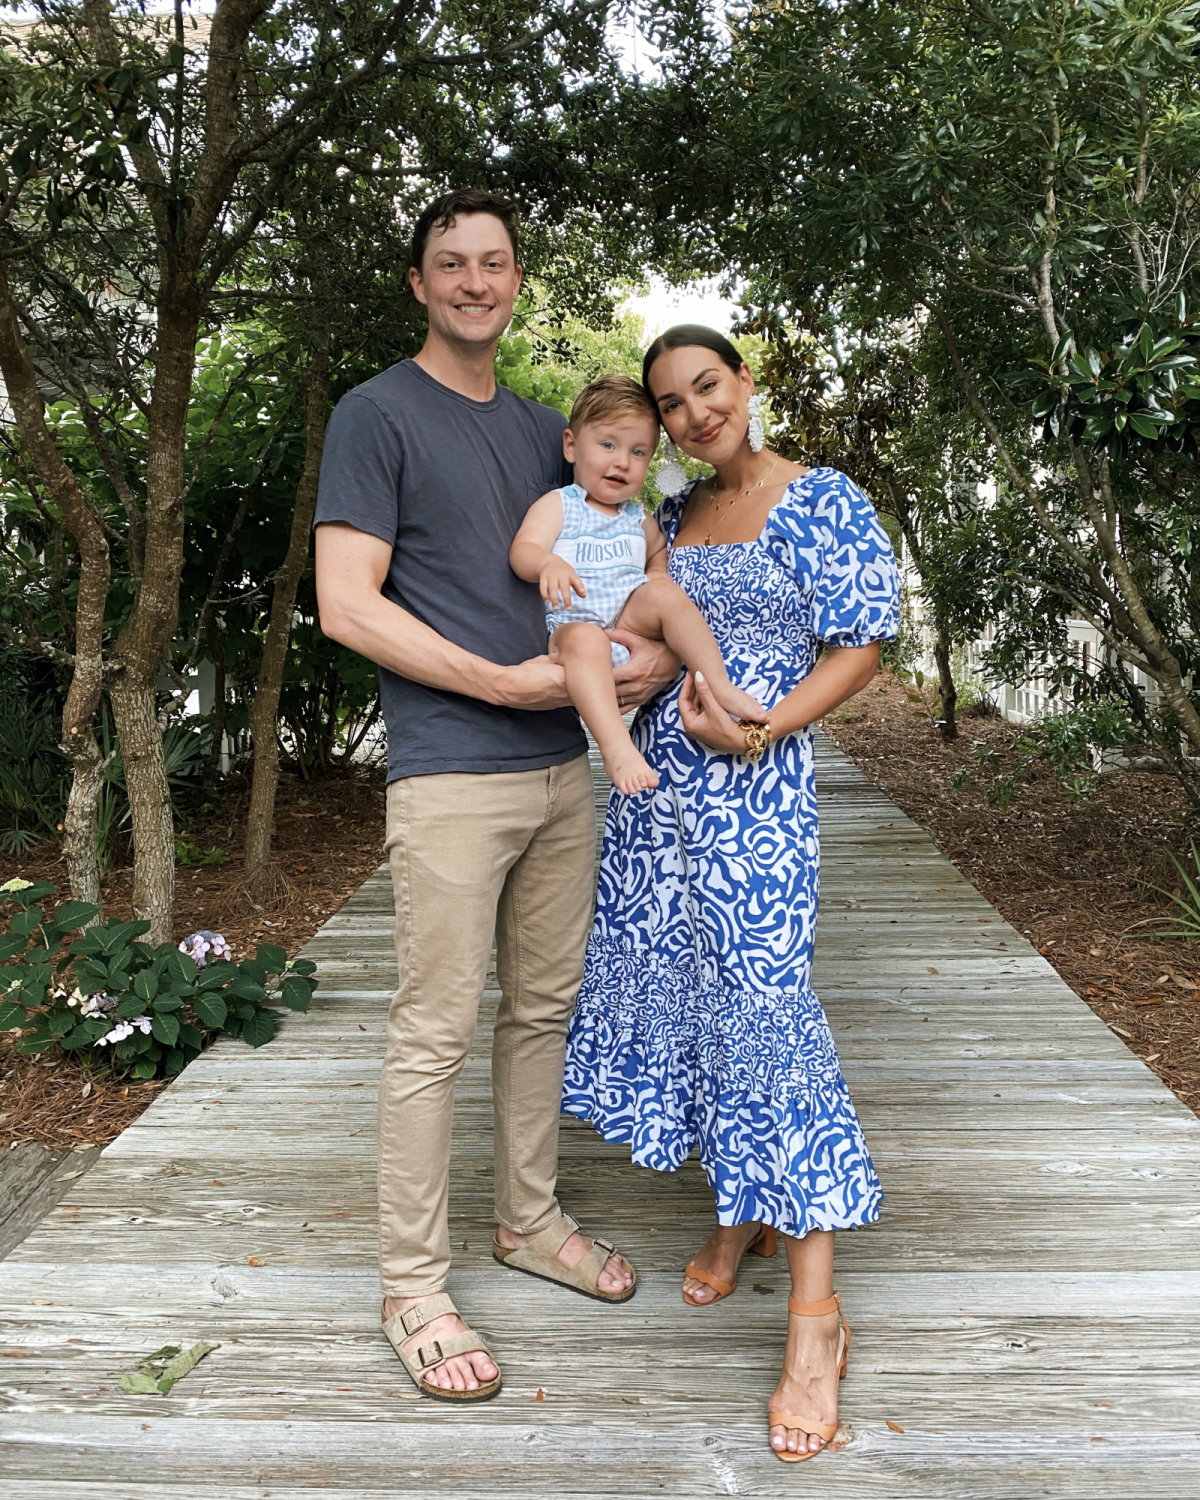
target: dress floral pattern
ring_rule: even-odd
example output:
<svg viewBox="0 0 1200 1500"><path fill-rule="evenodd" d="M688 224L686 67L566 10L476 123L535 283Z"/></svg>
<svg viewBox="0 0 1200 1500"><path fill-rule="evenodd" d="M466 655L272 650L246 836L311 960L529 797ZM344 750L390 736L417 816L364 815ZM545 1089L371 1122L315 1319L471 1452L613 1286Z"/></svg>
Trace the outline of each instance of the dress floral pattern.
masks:
<svg viewBox="0 0 1200 1500"><path fill-rule="evenodd" d="M683 732L674 688L639 713L632 737L660 778L659 788L630 798L613 791L608 807L595 922L567 1048L563 1111L590 1121L606 1140L630 1144L634 1163L664 1171L677 1169L696 1145L714 1194L720 1224L761 1221L791 1235L863 1225L877 1219L883 1194L841 1071L830 1029L810 982L818 893L819 842L811 731L784 736L756 763L710 750ZM840 471L813 469L790 485L753 543L671 548L669 573L699 607L713 630L733 681L770 707L811 672L820 641L853 647L896 636L899 580L890 546L867 497ZM672 543L687 492L661 506L659 524Z"/></svg>

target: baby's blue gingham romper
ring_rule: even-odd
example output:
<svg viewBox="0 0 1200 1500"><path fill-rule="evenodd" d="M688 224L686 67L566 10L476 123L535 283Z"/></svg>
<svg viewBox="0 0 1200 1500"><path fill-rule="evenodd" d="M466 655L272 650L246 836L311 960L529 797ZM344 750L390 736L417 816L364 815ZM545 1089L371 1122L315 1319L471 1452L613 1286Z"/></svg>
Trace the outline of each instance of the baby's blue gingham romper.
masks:
<svg viewBox="0 0 1200 1500"><path fill-rule="evenodd" d="M574 483L560 490L563 512L563 527L552 551L571 564L588 590L584 600L573 595L571 610L547 606L547 626L550 634L567 623L592 623L608 629L614 625L627 599L646 579L645 567L646 555L643 508L635 501L626 502L613 518L586 504L586 490ZM625 647L612 642L613 666L622 665L630 656Z"/></svg>

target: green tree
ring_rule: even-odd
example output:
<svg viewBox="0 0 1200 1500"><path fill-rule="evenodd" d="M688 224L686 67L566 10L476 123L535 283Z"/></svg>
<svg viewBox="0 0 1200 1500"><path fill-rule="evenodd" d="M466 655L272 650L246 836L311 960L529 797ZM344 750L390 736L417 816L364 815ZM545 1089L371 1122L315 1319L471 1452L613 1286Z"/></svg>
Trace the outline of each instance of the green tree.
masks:
<svg viewBox="0 0 1200 1500"><path fill-rule="evenodd" d="M1173 0L1013 0L927 4L802 2L747 12L717 95L730 123L729 141L703 187L708 198L723 171L732 188L711 218L711 242L744 269L756 303L784 314L815 305L836 306L847 327L867 334L883 320L911 319L935 338L980 440L987 443L1002 485L984 550L1008 635L1000 657L1046 662L1062 655L1069 616L1090 621L1107 645L1099 677L1080 687L1125 698L1147 735L1187 781L1200 748L1200 704L1192 681L1199 602L1193 547L1200 502L1196 457L1200 410L1200 294L1194 266L1200 127L1195 101L1196 7ZM1134 669L1156 685L1153 699L1139 689Z"/></svg>
<svg viewBox="0 0 1200 1500"><path fill-rule="evenodd" d="M560 7L522 0L487 5L374 3L337 11L305 1L223 0L211 17L145 17L102 0L38 0L39 26L11 28L0 61L6 177L0 215L0 365L20 437L18 458L40 506L39 522L57 535L66 575L54 585L64 620L47 634L27 634L12 614L7 624L16 641L70 671L62 740L75 765L65 842L76 896L98 898L93 832L104 767L93 725L102 692L107 693L119 733L130 800L135 851L134 909L156 941L169 936L174 874L172 808L163 755L160 674L177 668L181 578L184 568L197 347L230 317L259 319L277 291L262 268L264 245L297 238L296 177L303 167L383 188L402 221L414 196L455 180L504 184L530 207L530 245L582 299L599 297L614 253L627 265L637 243L628 223L595 212L606 193L631 197L612 154L589 154L587 131L613 129L601 119L624 88L603 40L608 0L578 0ZM99 467L76 473L44 412L45 388L70 397ZM297 578L298 550L277 565L278 618ZM587 187L587 196L539 211L567 182ZM322 368L320 333L303 364L314 375ZM277 629L267 677L278 674ZM355 247L330 245L331 260ZM570 150L547 154L549 139Z"/></svg>

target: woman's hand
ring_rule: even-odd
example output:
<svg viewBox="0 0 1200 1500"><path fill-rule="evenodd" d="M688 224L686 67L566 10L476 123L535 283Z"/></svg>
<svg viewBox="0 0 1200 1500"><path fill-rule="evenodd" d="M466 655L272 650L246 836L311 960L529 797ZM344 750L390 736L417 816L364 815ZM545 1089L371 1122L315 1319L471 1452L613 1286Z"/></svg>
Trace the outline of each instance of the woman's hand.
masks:
<svg viewBox="0 0 1200 1500"><path fill-rule="evenodd" d="M709 685L701 674L689 673L685 676L679 695L679 710L682 723L686 732L712 749L723 753L744 754L747 748L745 733L716 700Z"/></svg>

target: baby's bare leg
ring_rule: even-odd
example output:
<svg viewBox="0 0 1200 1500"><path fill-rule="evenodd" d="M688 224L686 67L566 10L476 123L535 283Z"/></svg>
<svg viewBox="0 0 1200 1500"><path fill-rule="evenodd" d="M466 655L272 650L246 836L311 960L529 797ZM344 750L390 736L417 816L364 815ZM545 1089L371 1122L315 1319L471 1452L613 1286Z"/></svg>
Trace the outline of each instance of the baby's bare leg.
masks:
<svg viewBox="0 0 1200 1500"><path fill-rule="evenodd" d="M726 666L711 631L699 610L682 589L663 575L655 575L632 593L622 610L617 624L623 628L652 639L663 639L692 672L699 671L711 686L719 704L736 717L761 722L766 720L767 713L756 700L730 683Z"/></svg>
<svg viewBox="0 0 1200 1500"><path fill-rule="evenodd" d="M659 778L634 746L620 714L612 670L611 643L600 626L580 621L560 626L551 637L550 650L564 668L569 696L598 743L608 775L621 793L632 794L657 786Z"/></svg>

